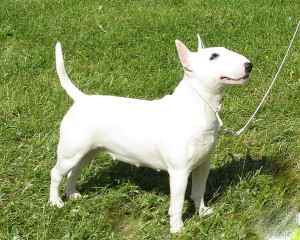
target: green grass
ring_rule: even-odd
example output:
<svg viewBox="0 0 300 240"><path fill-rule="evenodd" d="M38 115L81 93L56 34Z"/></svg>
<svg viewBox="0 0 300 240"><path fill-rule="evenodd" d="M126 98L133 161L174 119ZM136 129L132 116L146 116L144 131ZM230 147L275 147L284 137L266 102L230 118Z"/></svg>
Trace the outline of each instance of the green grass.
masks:
<svg viewBox="0 0 300 240"><path fill-rule="evenodd" d="M220 138L214 154L213 164L207 186L206 201L217 213L211 217L202 218L193 214L193 206L187 195L184 212L185 229L180 235L169 235L169 219L167 214L169 202L168 175L164 173L113 162L106 154L101 154L82 174L78 185L84 197L78 201L68 201L63 209L55 209L48 207L49 172L55 163L56 148L60 121L72 102L60 86L54 67L54 46L57 41L62 41L69 75L80 89L89 94L97 93L147 99L156 99L171 93L181 79L182 73L174 45L174 39L180 39L192 50L196 50L197 44L196 34L200 33L206 46L223 46L247 56L255 65L251 80L245 86L229 88L223 100L222 117L227 127L238 130L250 116L265 92L280 63L298 20L300 8L298 0L280 1L269 0L245 2L234 0L199 1L161 0L140 1L136 0L103 1L19 0L2 0L0 11L0 223L0 239L187 239L263 239L271 235L278 235L295 227L291 219L299 209L300 111L299 103L300 79L300 40L299 36L285 66L270 95L252 124L241 136L231 136L220 131Z"/></svg>

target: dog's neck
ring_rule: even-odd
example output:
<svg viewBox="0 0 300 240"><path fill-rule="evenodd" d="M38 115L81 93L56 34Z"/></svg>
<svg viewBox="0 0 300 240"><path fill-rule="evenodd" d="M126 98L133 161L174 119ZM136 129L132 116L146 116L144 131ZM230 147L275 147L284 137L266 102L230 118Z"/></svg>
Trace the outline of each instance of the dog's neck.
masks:
<svg viewBox="0 0 300 240"><path fill-rule="evenodd" d="M198 80L185 76L178 86L175 90L173 94L174 95L187 93L188 96L192 96L195 101L198 102L204 103L206 107L211 113L211 114L215 115L219 123L219 126L223 126L223 123L219 115L219 113L221 106L222 97L225 90L224 87L216 88L208 88L204 85L199 82Z"/></svg>
<svg viewBox="0 0 300 240"><path fill-rule="evenodd" d="M224 94L225 89L224 87L216 88L209 88L202 84L196 79L190 78L185 76L176 89L175 88L174 94L176 95L177 93L180 94L185 92L192 93L193 97L194 95L197 100L200 96L201 101L203 100L209 102L209 103L213 108L217 109L218 107L221 103L223 94Z"/></svg>

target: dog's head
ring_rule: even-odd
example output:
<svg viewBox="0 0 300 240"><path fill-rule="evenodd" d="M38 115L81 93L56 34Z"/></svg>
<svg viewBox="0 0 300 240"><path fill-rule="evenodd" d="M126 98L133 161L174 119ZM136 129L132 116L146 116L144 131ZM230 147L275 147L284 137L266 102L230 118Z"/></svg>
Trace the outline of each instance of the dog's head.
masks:
<svg viewBox="0 0 300 240"><path fill-rule="evenodd" d="M214 86L218 88L222 88L223 86L235 84L242 84L246 82L252 69L253 65L247 58L239 54L222 47L205 48L203 43L198 34L198 52L191 52L183 43L178 40L175 41L177 48L180 60L184 70L186 76L194 79L198 79L201 84L205 85Z"/></svg>

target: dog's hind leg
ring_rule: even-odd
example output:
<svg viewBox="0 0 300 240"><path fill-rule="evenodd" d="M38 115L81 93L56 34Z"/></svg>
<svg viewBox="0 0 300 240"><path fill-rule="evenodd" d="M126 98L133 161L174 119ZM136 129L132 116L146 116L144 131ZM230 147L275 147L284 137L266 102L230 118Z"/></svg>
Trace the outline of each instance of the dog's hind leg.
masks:
<svg viewBox="0 0 300 240"><path fill-rule="evenodd" d="M96 153L94 149L92 151L87 148L79 147L73 147L69 148L70 145L65 143L64 144L60 143L58 148L58 152L57 163L51 171L50 199L49 200L52 206L62 207L64 204L60 197L59 190L59 186L64 176L69 173L68 187L66 188L70 191L67 193L78 193L75 187L75 183L80 171L86 164L92 160Z"/></svg>
<svg viewBox="0 0 300 240"><path fill-rule="evenodd" d="M203 216L206 215L213 213L213 210L210 208L205 206L204 201L204 193L205 191L207 178L210 170L210 160L195 168L192 172L192 190L191 199L193 199L195 204L196 213L198 213Z"/></svg>
<svg viewBox="0 0 300 240"><path fill-rule="evenodd" d="M62 200L61 199L59 192L59 187L61 182L63 178L73 167L71 163L71 160L59 158L58 156L58 160L56 164L52 170L51 171L51 177L50 194L49 201L51 206L62 207L63 207L64 204Z"/></svg>
<svg viewBox="0 0 300 240"><path fill-rule="evenodd" d="M72 199L76 199L80 197L81 195L76 188L76 181L82 169L93 160L96 155L99 151L98 148L87 153L72 169L69 173L68 175L66 188L67 196Z"/></svg>

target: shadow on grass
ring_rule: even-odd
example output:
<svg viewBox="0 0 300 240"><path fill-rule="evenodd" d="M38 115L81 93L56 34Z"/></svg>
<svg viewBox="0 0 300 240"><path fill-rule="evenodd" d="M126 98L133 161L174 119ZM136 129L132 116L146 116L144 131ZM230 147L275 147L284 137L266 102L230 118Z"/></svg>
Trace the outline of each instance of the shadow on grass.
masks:
<svg viewBox="0 0 300 240"><path fill-rule="evenodd" d="M169 190L168 173L163 171L158 172L152 169L143 167L137 167L121 162L114 162L108 167L95 172L93 172L92 176L87 176L87 179L85 183L78 186L82 191L87 193L89 192L102 191L98 189L102 187L111 188L119 188L122 184L127 182L137 186L144 191L153 191L164 194L169 194Z"/></svg>
<svg viewBox="0 0 300 240"><path fill-rule="evenodd" d="M97 191L102 187L111 188L117 188L123 183L128 182L137 186L144 191L150 191L168 195L170 194L169 187L169 178L167 172L158 172L155 170L149 168L139 167L139 168L121 162L117 162L104 169L93 173L93 175L88 177L87 182L78 187L85 193ZM217 168L211 169L208 179L205 195L205 201L216 202L226 191L230 187L238 184L242 179L249 178L258 171L262 174L272 175L276 173L276 168L270 162L268 157L263 157L260 159L253 159L251 155L248 153L244 156L235 157L232 153L228 153L228 155L231 159L231 161ZM193 202L190 200L188 204L188 208L183 217L185 219L192 217L195 211ZM190 177L186 194L186 199L190 199L191 189L191 179Z"/></svg>
<svg viewBox="0 0 300 240"><path fill-rule="evenodd" d="M211 170L210 173L207 184L206 194L206 199L209 200L213 198L216 199L210 201L214 202L219 197L213 197L216 195L221 195L226 191L228 187L236 185L243 179L250 178L259 170L261 174L270 175L274 175L277 171L274 164L274 158L264 156L260 159L255 159L248 153L244 156L235 157L232 153L228 153L228 155L232 160L228 163L227 163L220 167Z"/></svg>

